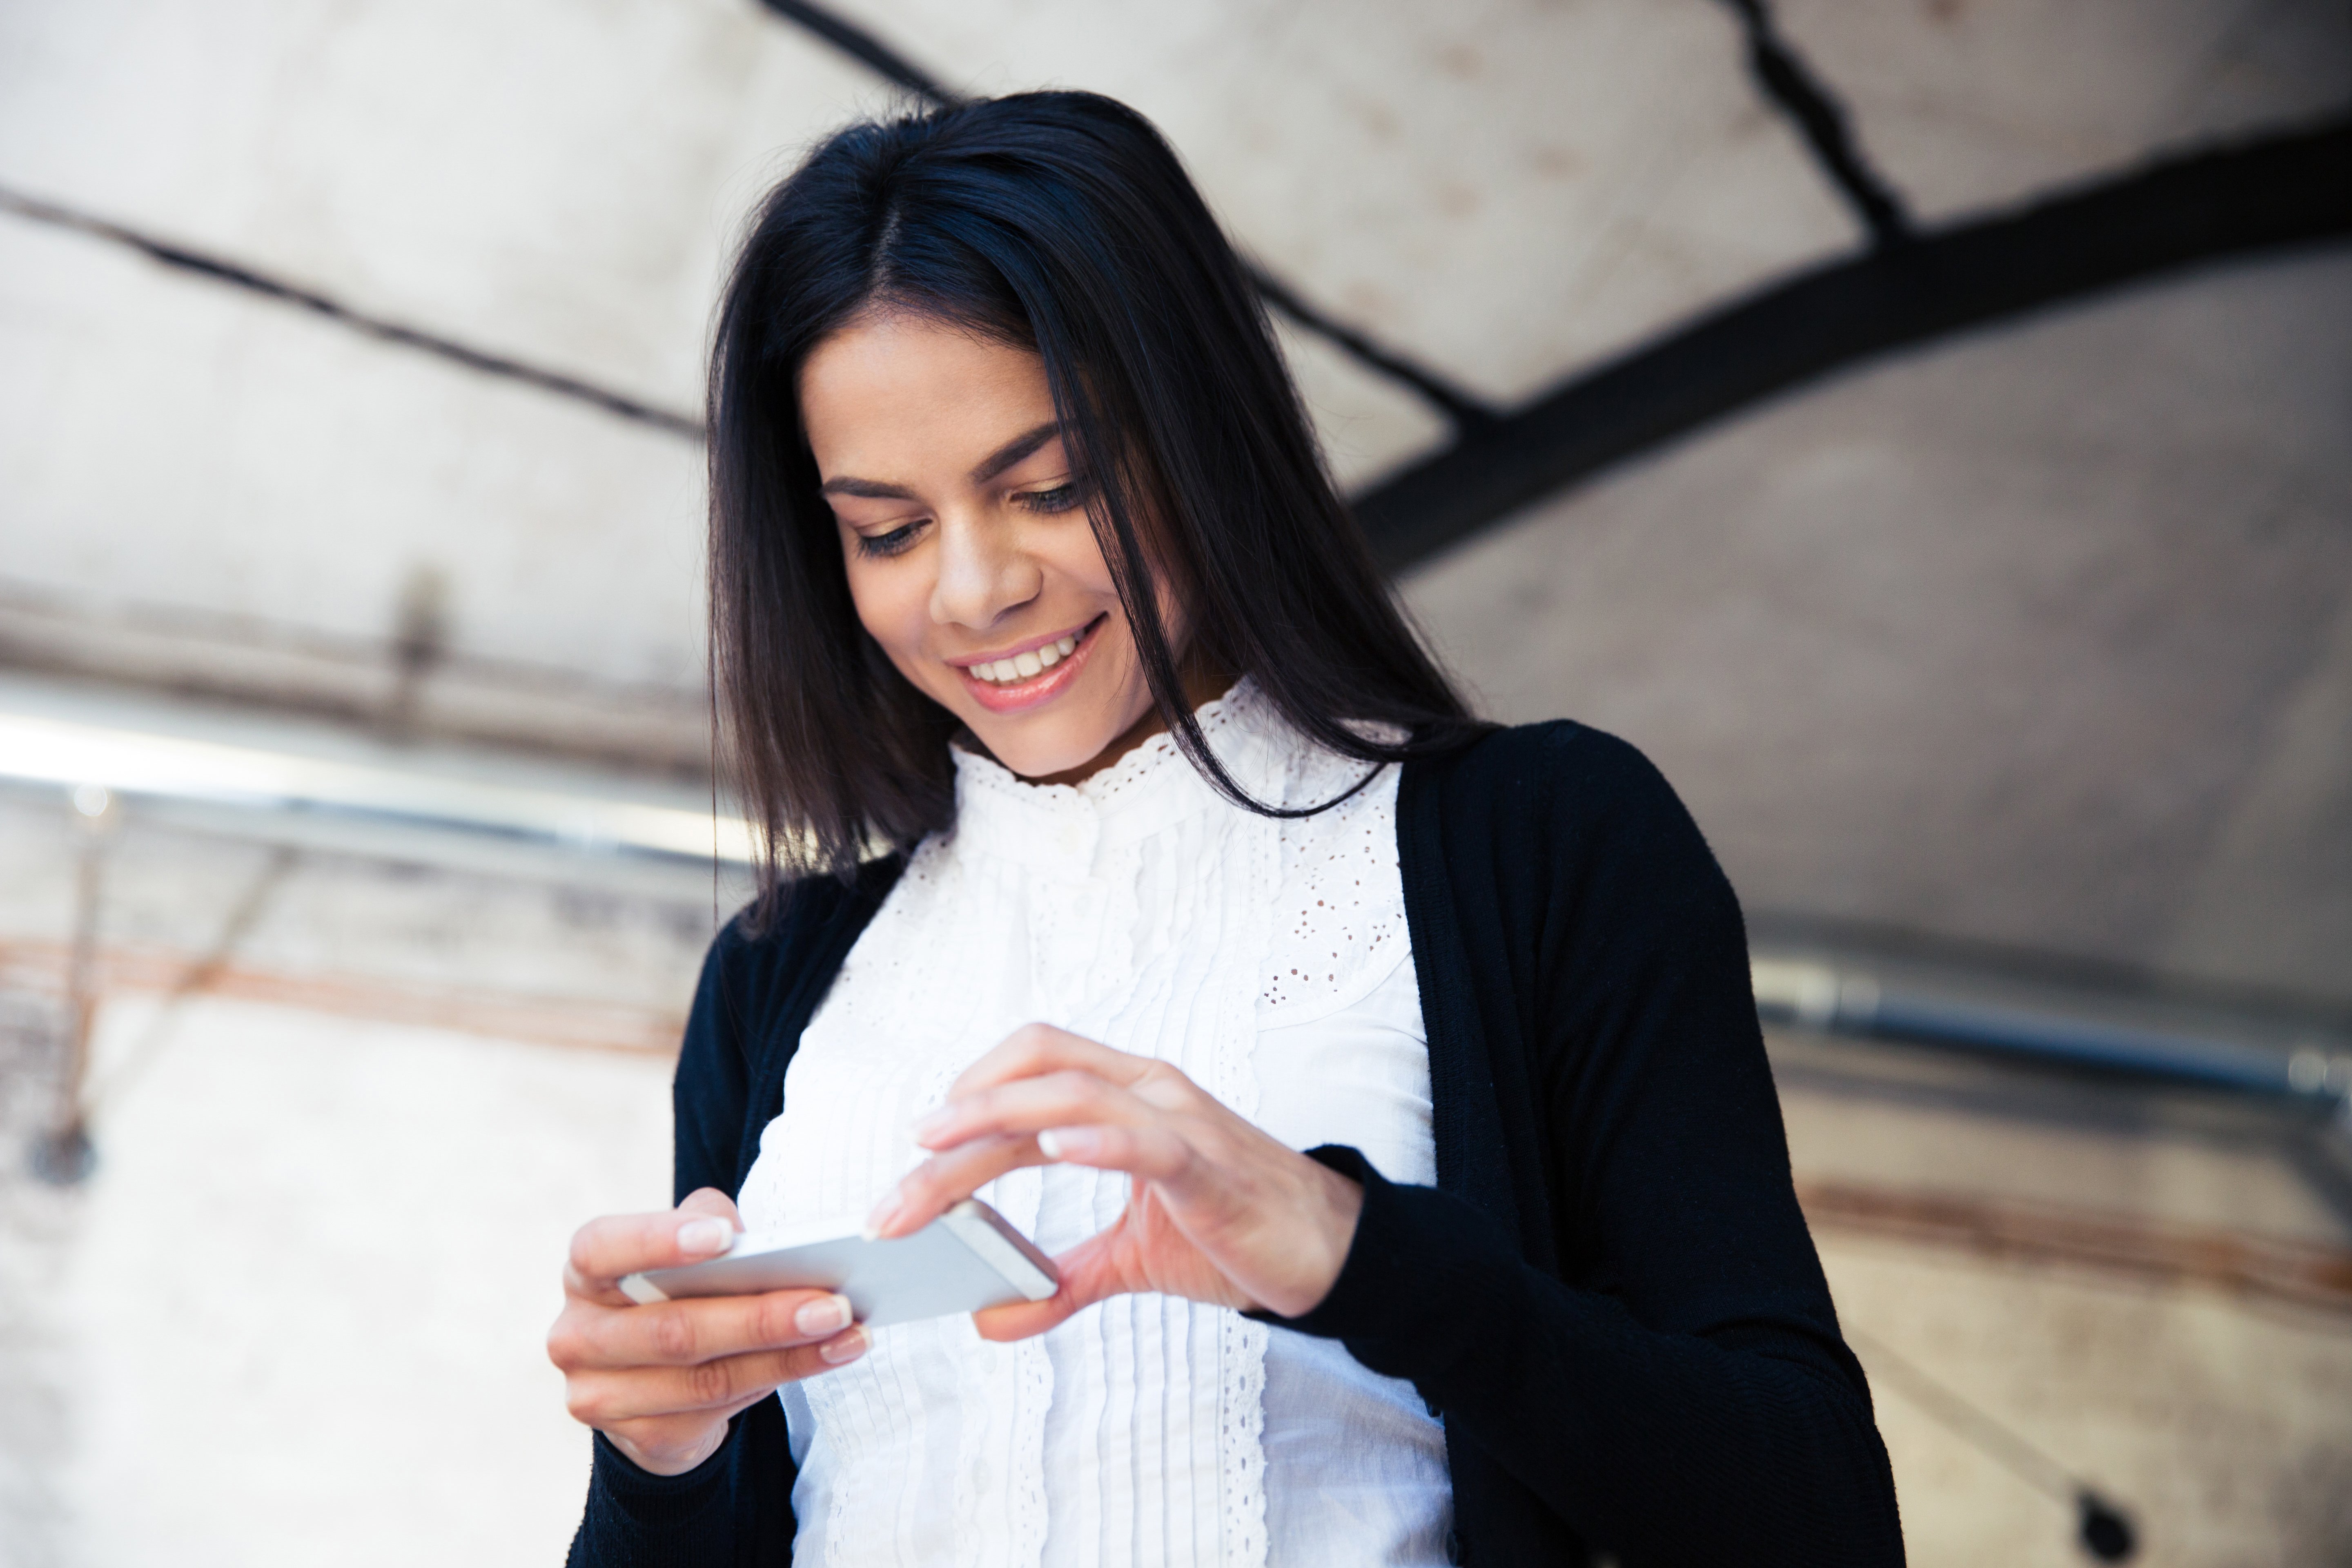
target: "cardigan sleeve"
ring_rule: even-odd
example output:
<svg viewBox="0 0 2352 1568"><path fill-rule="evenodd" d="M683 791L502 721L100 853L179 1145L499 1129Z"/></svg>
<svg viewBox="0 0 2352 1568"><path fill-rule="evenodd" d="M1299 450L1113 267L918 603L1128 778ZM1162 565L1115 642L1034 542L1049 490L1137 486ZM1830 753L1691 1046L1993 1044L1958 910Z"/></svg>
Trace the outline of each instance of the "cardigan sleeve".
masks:
<svg viewBox="0 0 2352 1568"><path fill-rule="evenodd" d="M1519 1237L1492 1214L1448 1192L1389 1184L1350 1150L1323 1149L1317 1157L1363 1184L1366 1198L1354 1245L1327 1300L1288 1326L1339 1340L1370 1369L1411 1380L1444 1417L1450 1446L1471 1445L1579 1538L1631 1563L1885 1564L1903 1561L1893 1486L1859 1365L1845 1347L1793 1189L1778 1106L1753 1008L1742 923L1731 889L1673 792L1633 748L1591 731L1558 725L1492 787L1447 800L1445 858L1461 947L1431 971L1472 990L1487 1037L1521 1035L1518 1050L1495 1050L1495 1092L1533 1100L1559 1275L1527 1262Z"/></svg>
<svg viewBox="0 0 2352 1568"><path fill-rule="evenodd" d="M751 1552L761 1510L756 1508L759 1460L782 1447L781 1408L768 1399L736 1415L720 1447L695 1469L669 1478L646 1471L597 1432L585 1511L568 1559L570 1568L707 1568L748 1560L789 1562L792 1539L788 1501L784 1503L781 1553ZM750 1110L751 1064L745 1036L756 989L748 983L746 941L730 922L708 953L687 1026L674 1082L674 1202L706 1185L734 1194L739 1145ZM790 1489L789 1452L785 1451L782 1485Z"/></svg>
<svg viewBox="0 0 2352 1568"><path fill-rule="evenodd" d="M740 915L721 931L705 960L673 1081L675 1200L708 1185L736 1196L756 1154L761 1131L781 1108L784 1074L803 1029L856 941L894 885L906 861L896 854L866 862L847 881L819 876L793 884L769 928L751 935ZM791 1563L796 1527L791 1499L796 1477L782 1402L765 1397L735 1416L719 1449L693 1471L669 1479L645 1472L598 1434L585 1514L570 1555L573 1568L719 1568L738 1563L768 1568Z"/></svg>

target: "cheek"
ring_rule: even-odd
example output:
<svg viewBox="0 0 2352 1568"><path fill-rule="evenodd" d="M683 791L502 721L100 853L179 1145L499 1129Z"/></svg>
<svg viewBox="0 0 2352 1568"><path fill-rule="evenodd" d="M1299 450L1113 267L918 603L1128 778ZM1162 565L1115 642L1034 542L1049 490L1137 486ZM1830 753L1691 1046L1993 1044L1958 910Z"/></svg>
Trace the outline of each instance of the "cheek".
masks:
<svg viewBox="0 0 2352 1568"><path fill-rule="evenodd" d="M1071 541L1060 563L1069 575L1107 603L1118 603L1117 586L1089 519L1081 537ZM1189 638L1189 616L1166 568L1154 571L1154 596L1160 621L1172 657L1180 660L1184 657ZM1128 639L1129 658L1139 666L1133 679L1140 684L1139 656L1134 651L1131 633Z"/></svg>
<svg viewBox="0 0 2352 1568"><path fill-rule="evenodd" d="M1095 520L1090 512L1081 511L1064 515L1064 525L1045 531L1034 554L1051 572L1087 595L1105 599L1116 598L1114 579L1097 538Z"/></svg>
<svg viewBox="0 0 2352 1568"><path fill-rule="evenodd" d="M876 570L871 563L862 564L845 549L845 573L855 609L860 624L901 669L922 664L922 637L928 623L923 593L913 574Z"/></svg>

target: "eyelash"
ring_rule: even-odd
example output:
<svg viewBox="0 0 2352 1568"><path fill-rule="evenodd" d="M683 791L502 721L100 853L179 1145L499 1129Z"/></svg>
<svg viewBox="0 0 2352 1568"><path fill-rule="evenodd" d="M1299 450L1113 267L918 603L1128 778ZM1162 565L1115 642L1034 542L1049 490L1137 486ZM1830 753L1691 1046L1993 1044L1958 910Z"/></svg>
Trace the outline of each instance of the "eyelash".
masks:
<svg viewBox="0 0 2352 1568"><path fill-rule="evenodd" d="M856 547L862 556L869 558L888 558L903 552L913 545L915 537L928 520L919 520L878 535L858 535ZM1071 510L1080 503L1076 484L1067 482L1043 491L1016 492L1013 499L1036 513L1049 515Z"/></svg>
<svg viewBox="0 0 2352 1568"><path fill-rule="evenodd" d="M1058 513L1071 510L1079 504L1076 485L1071 482L1066 482L1049 489L1032 492L1017 492L1015 498L1034 511L1045 514Z"/></svg>
<svg viewBox="0 0 2352 1568"><path fill-rule="evenodd" d="M871 558L888 558L903 552L913 545L915 535L924 524L920 521L904 525L881 535L858 535L856 547L861 556Z"/></svg>

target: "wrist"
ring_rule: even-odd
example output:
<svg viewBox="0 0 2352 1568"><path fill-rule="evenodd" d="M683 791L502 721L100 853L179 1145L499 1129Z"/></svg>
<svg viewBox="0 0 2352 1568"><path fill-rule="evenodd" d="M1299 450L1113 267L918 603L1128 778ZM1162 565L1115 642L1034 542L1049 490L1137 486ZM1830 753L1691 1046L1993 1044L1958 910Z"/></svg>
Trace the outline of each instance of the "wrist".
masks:
<svg viewBox="0 0 2352 1568"><path fill-rule="evenodd" d="M1364 1205L1364 1191L1360 1183L1319 1164L1315 1165L1329 1194L1324 1270L1319 1270L1313 1298L1301 1310L1310 1310L1327 1299L1342 1271L1351 1251Z"/></svg>
<svg viewBox="0 0 2352 1568"><path fill-rule="evenodd" d="M620 1456L650 1476L670 1479L684 1475L706 1464L724 1445L731 1428L723 1419L713 1426L690 1432L662 1434L657 1440L648 1435L644 1440L615 1430L598 1428L600 1434Z"/></svg>
<svg viewBox="0 0 2352 1568"><path fill-rule="evenodd" d="M1315 1161L1306 1159L1310 1194L1306 1206L1311 1220L1297 1253L1298 1266L1282 1284L1279 1300L1262 1303L1265 1309L1283 1317L1298 1317L1314 1310L1330 1294L1348 1259L1362 1211L1364 1196L1360 1184Z"/></svg>

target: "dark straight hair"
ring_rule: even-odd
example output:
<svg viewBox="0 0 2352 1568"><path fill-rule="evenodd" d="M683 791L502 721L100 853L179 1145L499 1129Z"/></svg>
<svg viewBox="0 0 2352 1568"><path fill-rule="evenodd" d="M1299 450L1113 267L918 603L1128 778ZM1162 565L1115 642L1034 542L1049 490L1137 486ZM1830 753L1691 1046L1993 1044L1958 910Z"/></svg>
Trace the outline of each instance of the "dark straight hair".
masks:
<svg viewBox="0 0 2352 1568"><path fill-rule="evenodd" d="M823 143L765 199L742 245L718 314L709 388L712 698L746 812L765 840L755 919L792 878L823 870L846 876L878 844L904 848L952 821L951 715L906 681L858 622L798 402L797 376L815 345L866 313L886 309L929 316L1040 355L1074 469L1162 718L1189 762L1224 796L1255 812L1299 816L1249 797L1203 741L1157 605L1160 577L1189 617L1188 658L1255 682L1290 724L1333 751L1376 764L1454 745L1480 728L1405 621L1328 477L1255 291L1172 151L1141 115L1095 93L1040 92L971 102L847 127ZM1402 728L1401 744L1367 736L1366 722Z"/></svg>

